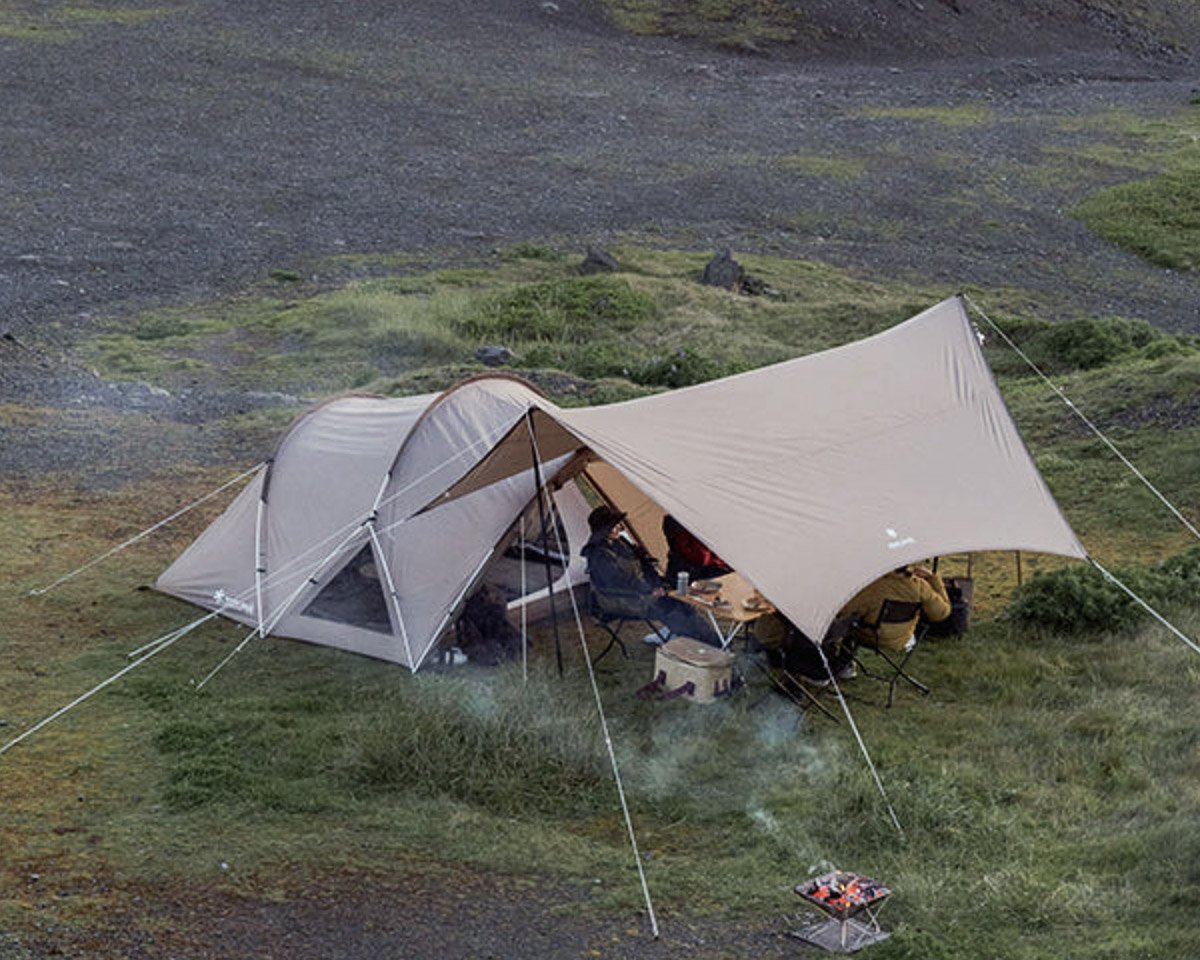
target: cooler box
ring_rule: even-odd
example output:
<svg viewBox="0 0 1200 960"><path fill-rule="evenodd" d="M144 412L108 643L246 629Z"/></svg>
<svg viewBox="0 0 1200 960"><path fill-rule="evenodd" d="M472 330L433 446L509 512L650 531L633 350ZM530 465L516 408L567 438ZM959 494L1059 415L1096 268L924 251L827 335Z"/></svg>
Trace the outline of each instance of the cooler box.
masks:
<svg viewBox="0 0 1200 960"><path fill-rule="evenodd" d="M680 696L701 703L709 703L731 692L733 655L726 651L687 637L677 637L658 647L656 655L655 670L662 692L669 694L691 684L691 690L680 692Z"/></svg>

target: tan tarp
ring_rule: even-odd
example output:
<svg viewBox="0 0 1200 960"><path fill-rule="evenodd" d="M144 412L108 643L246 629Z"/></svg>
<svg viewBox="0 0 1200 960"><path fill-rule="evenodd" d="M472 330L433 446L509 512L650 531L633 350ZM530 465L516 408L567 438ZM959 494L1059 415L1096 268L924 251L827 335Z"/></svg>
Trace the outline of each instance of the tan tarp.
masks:
<svg viewBox="0 0 1200 960"><path fill-rule="evenodd" d="M661 558L661 516L666 510L748 578L810 636L820 636L840 606L865 584L902 563L941 554L1016 548L1083 558L1084 550L1057 508L1009 417L960 302L955 298L868 340L710 383L605 407L562 410L524 383L503 375L478 378L440 395L404 399L344 398L316 407L287 432L272 463L158 580L157 588L267 630L418 667L535 494L534 447L547 481L579 472L630 516L632 527ZM338 613L350 585L375 605L350 617ZM581 521L571 520L572 583L578 582ZM563 489L558 509L586 510L584 499Z"/></svg>
<svg viewBox="0 0 1200 960"><path fill-rule="evenodd" d="M540 399L535 431L539 445L559 455L569 450L567 435L599 457L733 565L810 636L821 637L840 606L865 584L900 564L942 554L1009 548L1084 558L1086 553L1045 486L1008 413L960 300L954 297L879 335L842 347L705 384L604 407L564 410ZM448 508L454 495L528 465L528 442L515 433L447 494L432 514Z"/></svg>

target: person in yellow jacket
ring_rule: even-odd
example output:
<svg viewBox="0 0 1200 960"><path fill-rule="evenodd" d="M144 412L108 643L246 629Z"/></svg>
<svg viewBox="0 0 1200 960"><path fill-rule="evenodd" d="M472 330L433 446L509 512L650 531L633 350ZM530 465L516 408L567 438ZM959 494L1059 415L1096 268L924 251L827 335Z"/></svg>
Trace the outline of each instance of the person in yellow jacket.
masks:
<svg viewBox="0 0 1200 960"><path fill-rule="evenodd" d="M907 649L921 615L930 622L937 622L950 617L952 607L945 586L940 576L924 566L905 566L892 571L865 587L844 606L839 616L858 616L863 624L873 624L878 617L884 601L889 600L920 603L920 612L907 622L880 624L878 643L882 650L893 652ZM873 638L861 628L856 628L857 639L862 642Z"/></svg>

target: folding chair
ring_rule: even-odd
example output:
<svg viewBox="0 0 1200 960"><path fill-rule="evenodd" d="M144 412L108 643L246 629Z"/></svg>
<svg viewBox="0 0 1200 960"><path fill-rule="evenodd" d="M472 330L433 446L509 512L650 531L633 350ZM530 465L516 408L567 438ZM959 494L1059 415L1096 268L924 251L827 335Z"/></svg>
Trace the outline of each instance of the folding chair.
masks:
<svg viewBox="0 0 1200 960"><path fill-rule="evenodd" d="M888 652L879 645L879 629L884 624L907 623L920 616L922 606L917 602L889 600L883 602L878 616L873 623L859 623L857 631L858 645L871 650L890 666L891 674L884 676L872 671L856 656L856 661L865 675L873 679L888 683L887 708L892 706L896 684L903 679L924 695L929 695L930 689L905 671L905 666L928 630L928 623L918 618L912 640L903 651Z"/></svg>
<svg viewBox="0 0 1200 960"><path fill-rule="evenodd" d="M621 613L605 607L602 598L593 590L589 590L588 611L593 620L610 637L607 644L591 661L593 666L606 656L615 646L619 649L624 659L629 660L629 652L620 634L626 623L640 621L646 624L652 632L660 636L664 643L670 636L670 631L664 626L656 624L647 618Z"/></svg>

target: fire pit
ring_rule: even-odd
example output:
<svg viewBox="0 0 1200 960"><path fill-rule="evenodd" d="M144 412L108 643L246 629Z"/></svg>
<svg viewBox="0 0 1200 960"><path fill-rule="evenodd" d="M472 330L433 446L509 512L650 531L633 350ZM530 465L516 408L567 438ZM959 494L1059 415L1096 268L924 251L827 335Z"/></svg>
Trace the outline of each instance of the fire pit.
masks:
<svg viewBox="0 0 1200 960"><path fill-rule="evenodd" d="M877 915L884 902L891 892L887 886L873 879L845 871L835 870L797 885L794 892L824 913L828 919L816 921L797 931L793 931L792 936L834 952L850 953L888 937L878 924Z"/></svg>

